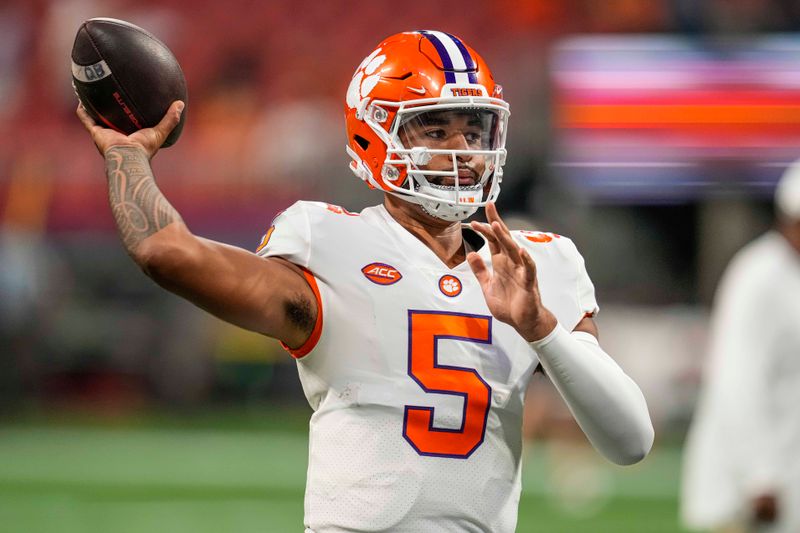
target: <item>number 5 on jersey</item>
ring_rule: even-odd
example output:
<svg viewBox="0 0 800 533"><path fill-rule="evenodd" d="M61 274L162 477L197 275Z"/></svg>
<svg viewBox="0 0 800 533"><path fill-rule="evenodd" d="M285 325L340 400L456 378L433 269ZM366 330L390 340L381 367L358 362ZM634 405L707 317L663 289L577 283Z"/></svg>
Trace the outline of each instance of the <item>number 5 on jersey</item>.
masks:
<svg viewBox="0 0 800 533"><path fill-rule="evenodd" d="M434 409L430 407L405 405L403 436L419 454L440 457L467 458L480 446L484 438L491 397L491 388L474 368L440 365L437 357L439 341L446 340L484 344L491 344L491 317L478 315L408 310L409 328L408 373L426 393L461 396L464 400L464 406L461 427L457 429L437 428L433 427Z"/></svg>

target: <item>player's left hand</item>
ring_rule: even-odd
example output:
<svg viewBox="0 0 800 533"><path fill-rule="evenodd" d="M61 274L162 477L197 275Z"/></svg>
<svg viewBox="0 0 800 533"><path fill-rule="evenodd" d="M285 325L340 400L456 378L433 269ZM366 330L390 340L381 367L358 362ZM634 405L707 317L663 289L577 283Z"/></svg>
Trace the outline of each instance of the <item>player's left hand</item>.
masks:
<svg viewBox="0 0 800 533"><path fill-rule="evenodd" d="M474 252L468 253L467 260L480 284L490 311L495 318L512 326L529 342L542 339L554 329L557 323L555 316L542 304L537 279L536 265L530 255L515 242L509 230L500 217L494 203L488 203L485 209L488 223L470 222L472 228L486 237L491 254L492 270L488 268L480 256Z"/></svg>

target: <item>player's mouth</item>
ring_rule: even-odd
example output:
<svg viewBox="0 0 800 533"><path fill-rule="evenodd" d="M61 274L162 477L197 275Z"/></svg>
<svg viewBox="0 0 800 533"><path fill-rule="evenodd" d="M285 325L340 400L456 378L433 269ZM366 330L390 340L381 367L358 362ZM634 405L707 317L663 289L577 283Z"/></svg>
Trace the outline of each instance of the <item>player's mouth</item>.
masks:
<svg viewBox="0 0 800 533"><path fill-rule="evenodd" d="M464 167L458 168L458 184L459 188L473 188L478 185L478 179L477 174L474 170ZM451 176L433 176L428 178L429 183L434 186L449 188L454 188L456 183L456 178Z"/></svg>

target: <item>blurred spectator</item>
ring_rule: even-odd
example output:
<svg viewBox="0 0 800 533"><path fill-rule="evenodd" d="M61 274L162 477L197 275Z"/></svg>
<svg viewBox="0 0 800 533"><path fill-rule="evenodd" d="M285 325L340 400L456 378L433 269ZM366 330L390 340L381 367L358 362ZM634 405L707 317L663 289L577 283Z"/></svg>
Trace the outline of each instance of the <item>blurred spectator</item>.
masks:
<svg viewBox="0 0 800 533"><path fill-rule="evenodd" d="M305 98L294 100L284 100L277 105L265 106L254 128L254 134L249 136L252 140L244 146L250 172L254 181L270 183L279 178L292 184L299 184L310 181L316 195L326 198L332 180L323 178L332 167L345 162L343 147L346 138L341 131L341 111L338 101L326 99L317 100Z"/></svg>
<svg viewBox="0 0 800 533"><path fill-rule="evenodd" d="M24 79L18 73L25 60L24 51L26 43L30 38L31 18L20 6L13 4L9 5L0 5L0 119L5 121L15 107L22 91Z"/></svg>
<svg viewBox="0 0 800 533"><path fill-rule="evenodd" d="M710 354L705 373L705 384L687 443L682 496L682 515L687 527L739 532L764 531L787 533L800 531L800 421L796 409L800 402L800 308L796 305L800 291L800 164L799 160L790 167L779 182L775 196L777 226L742 249L730 263L717 292L711 333Z"/></svg>

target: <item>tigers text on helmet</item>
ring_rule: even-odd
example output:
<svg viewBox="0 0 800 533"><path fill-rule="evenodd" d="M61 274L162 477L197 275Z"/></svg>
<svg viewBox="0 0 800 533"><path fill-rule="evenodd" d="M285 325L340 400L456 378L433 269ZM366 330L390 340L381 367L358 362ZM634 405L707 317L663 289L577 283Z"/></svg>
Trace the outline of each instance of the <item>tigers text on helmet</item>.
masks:
<svg viewBox="0 0 800 533"><path fill-rule="evenodd" d="M509 107L484 60L458 37L440 31L413 31L394 35L384 40L358 67L348 88L345 108L348 143L346 149L351 158L350 169L369 185L419 205L430 215L449 221L463 220L498 196L506 155L505 144Z"/></svg>

